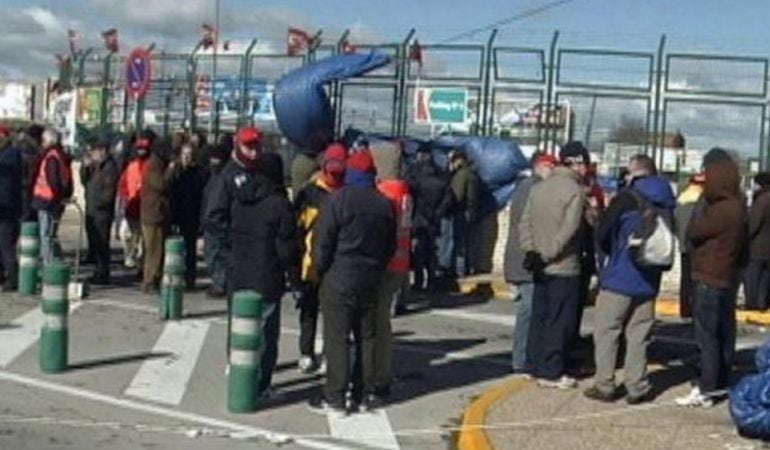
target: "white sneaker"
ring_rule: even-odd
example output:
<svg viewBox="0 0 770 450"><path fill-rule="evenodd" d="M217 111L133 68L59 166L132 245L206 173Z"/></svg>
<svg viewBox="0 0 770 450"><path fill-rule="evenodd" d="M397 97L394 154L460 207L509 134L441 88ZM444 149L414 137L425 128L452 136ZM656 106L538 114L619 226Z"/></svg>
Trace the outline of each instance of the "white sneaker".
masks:
<svg viewBox="0 0 770 450"><path fill-rule="evenodd" d="M577 382L574 378L564 375L556 380L538 379L537 383L539 387L545 388L549 388L561 390L566 390L573 389L577 387Z"/></svg>
<svg viewBox="0 0 770 450"><path fill-rule="evenodd" d="M298 369L301 373L306 374L310 374L316 371L318 367L314 358L309 356L301 356L298 362Z"/></svg>
<svg viewBox="0 0 770 450"><path fill-rule="evenodd" d="M699 387L695 387L686 395L675 399L675 404L680 407L703 408L709 408L713 406L714 402L711 398L707 396L702 394Z"/></svg>

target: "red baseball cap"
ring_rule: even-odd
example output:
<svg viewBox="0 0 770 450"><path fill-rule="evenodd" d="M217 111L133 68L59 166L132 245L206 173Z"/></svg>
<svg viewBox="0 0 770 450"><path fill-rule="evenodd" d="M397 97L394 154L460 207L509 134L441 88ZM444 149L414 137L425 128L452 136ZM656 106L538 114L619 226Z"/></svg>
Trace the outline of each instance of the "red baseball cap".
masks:
<svg viewBox="0 0 770 450"><path fill-rule="evenodd" d="M336 143L329 146L324 153L322 164L323 170L330 173L344 173L347 156L347 149L342 144Z"/></svg>
<svg viewBox="0 0 770 450"><path fill-rule="evenodd" d="M262 131L255 127L251 126L247 126L242 128L238 131L237 138L238 143L245 145L249 147L255 146L261 143L263 139L263 135Z"/></svg>
<svg viewBox="0 0 770 450"><path fill-rule="evenodd" d="M353 170L374 174L376 173L376 169L372 155L369 150L360 150L350 155L347 160L347 168Z"/></svg>
<svg viewBox="0 0 770 450"><path fill-rule="evenodd" d="M532 166L540 165L540 164L548 166L553 168L558 165L558 160L553 155L546 153L540 154L542 155L537 156Z"/></svg>

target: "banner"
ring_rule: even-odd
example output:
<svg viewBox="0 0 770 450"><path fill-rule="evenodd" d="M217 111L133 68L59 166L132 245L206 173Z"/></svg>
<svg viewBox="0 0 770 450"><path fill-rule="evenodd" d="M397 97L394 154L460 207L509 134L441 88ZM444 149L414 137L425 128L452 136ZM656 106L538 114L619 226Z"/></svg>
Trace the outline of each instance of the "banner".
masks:
<svg viewBox="0 0 770 450"><path fill-rule="evenodd" d="M67 92L57 95L52 103L52 107L49 114L49 118L54 128L61 133L63 145L70 147L76 146L76 135L77 129L76 125L77 111L77 96L71 92Z"/></svg>
<svg viewBox="0 0 770 450"><path fill-rule="evenodd" d="M463 124L468 122L468 90L460 88L415 88L414 109L414 114L415 122L419 124Z"/></svg>
<svg viewBox="0 0 770 450"><path fill-rule="evenodd" d="M17 119L30 120L32 113L32 88L30 85L16 82L0 82L0 119Z"/></svg>

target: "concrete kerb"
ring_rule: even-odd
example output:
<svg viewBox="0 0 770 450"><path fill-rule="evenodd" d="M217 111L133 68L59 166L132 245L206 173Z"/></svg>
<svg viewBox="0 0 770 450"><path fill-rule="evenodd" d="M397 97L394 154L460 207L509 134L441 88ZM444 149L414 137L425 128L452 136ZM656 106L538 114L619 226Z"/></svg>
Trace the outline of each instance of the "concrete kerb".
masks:
<svg viewBox="0 0 770 450"><path fill-rule="evenodd" d="M523 378L517 378L508 381L481 394L481 396L474 400L464 413L463 420L458 440L458 448L461 450L493 450L494 448L484 428L486 424L486 418L489 411L494 405L513 394L522 390L533 384L531 381Z"/></svg>

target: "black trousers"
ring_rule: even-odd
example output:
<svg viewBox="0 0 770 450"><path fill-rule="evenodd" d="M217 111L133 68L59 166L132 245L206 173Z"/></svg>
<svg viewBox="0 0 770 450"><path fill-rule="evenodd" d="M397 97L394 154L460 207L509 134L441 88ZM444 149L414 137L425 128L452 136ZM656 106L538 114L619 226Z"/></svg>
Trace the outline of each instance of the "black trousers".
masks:
<svg viewBox="0 0 770 450"><path fill-rule="evenodd" d="M375 393L375 370L374 366L375 350L375 340L376 300L374 291L363 295L353 295L339 292L329 283L322 283L319 293L324 322L324 352L327 363L326 383L324 389L324 395L327 401L338 406L344 405L346 392L350 381L350 360L348 342L348 337L352 332L358 341L356 345L360 347L360 358L363 375L363 395Z"/></svg>
<svg viewBox="0 0 770 450"><path fill-rule="evenodd" d="M314 287L308 290L307 297L300 308L299 315L300 329L299 346L300 354L303 356L315 357L315 344L317 332L317 327L320 305L318 289Z"/></svg>
<svg viewBox="0 0 770 450"><path fill-rule="evenodd" d="M752 310L767 310L770 306L768 296L768 292L770 288L770 261L751 260L745 269L744 278L744 288L746 303L746 308Z"/></svg>
<svg viewBox="0 0 770 450"><path fill-rule="evenodd" d="M113 220L113 216L104 216L96 214L86 216L86 228L89 244L89 256L93 257L96 265L94 274L96 278L109 278L110 274L110 261L111 257L110 240L111 235L110 233Z"/></svg>
<svg viewBox="0 0 770 450"><path fill-rule="evenodd" d="M736 294L734 289L717 289L698 282L695 286L693 308L695 339L700 351L700 367L699 386L702 393L708 393L728 387L734 358L736 337L735 300Z"/></svg>
<svg viewBox="0 0 770 450"><path fill-rule="evenodd" d="M435 285L435 274L437 262L437 248L436 241L437 237L436 233L431 232L427 227L421 227L416 229L414 234L416 242L413 254L413 265L415 285L419 288L429 288ZM425 284L427 279L427 285Z"/></svg>
<svg viewBox="0 0 770 450"><path fill-rule="evenodd" d="M180 227L180 233L185 245L185 280L188 287L192 287L195 283L197 275L197 242L199 233L197 224L186 227Z"/></svg>
<svg viewBox="0 0 770 450"><path fill-rule="evenodd" d="M691 259L689 254L685 253L680 254L681 259L680 282L680 316L684 318L692 317L693 289L694 288L692 278Z"/></svg>
<svg viewBox="0 0 770 450"><path fill-rule="evenodd" d="M572 276L568 277L547 275L543 274L536 276L530 328L527 344L531 356L533 369L533 376L549 380L555 380L565 374L567 358L576 321L578 316L580 276Z"/></svg>
<svg viewBox="0 0 770 450"><path fill-rule="evenodd" d="M19 234L19 230L20 226L18 221L8 220L0 220L0 282L9 286L16 286L18 282L18 267L16 257L16 251Z"/></svg>

